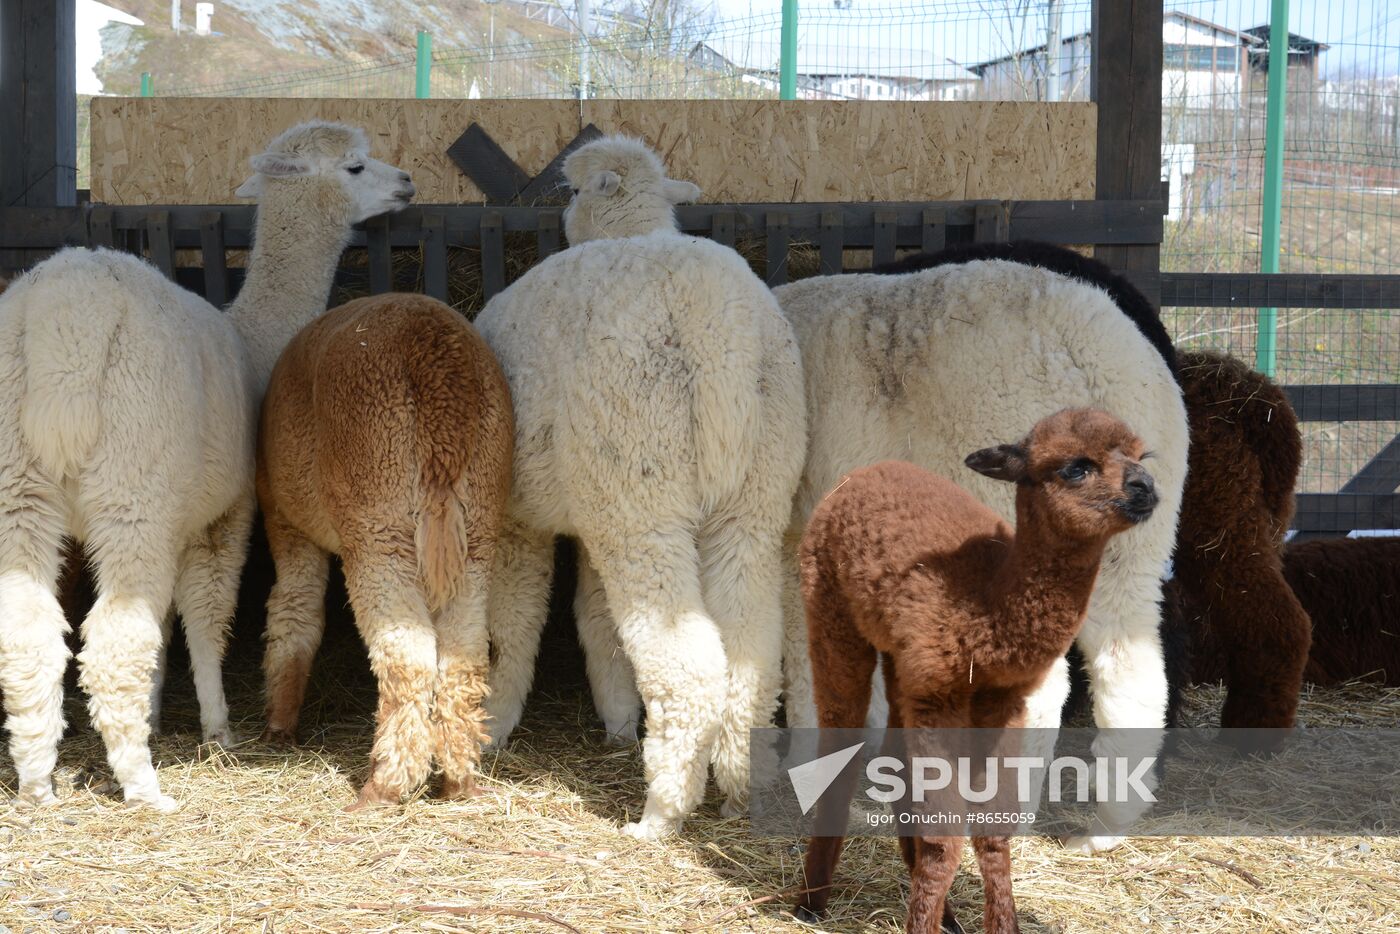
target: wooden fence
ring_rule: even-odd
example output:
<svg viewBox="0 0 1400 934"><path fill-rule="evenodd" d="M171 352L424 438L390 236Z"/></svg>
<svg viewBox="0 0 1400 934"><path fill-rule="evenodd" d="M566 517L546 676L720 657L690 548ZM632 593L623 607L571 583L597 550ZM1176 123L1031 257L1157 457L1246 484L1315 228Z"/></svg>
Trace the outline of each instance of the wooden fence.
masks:
<svg viewBox="0 0 1400 934"><path fill-rule="evenodd" d="M852 250L867 251L875 263L892 260L901 249L936 249L953 242L1034 239L1065 244L1097 244L1107 250L1161 242L1162 201L972 201L925 203L704 204L679 208L680 223L686 231L732 245L742 241L762 243L766 281L772 286L787 282L791 249L798 242L818 249L820 273L837 274ZM0 247L53 248L68 243L108 246L145 254L166 273L221 305L233 296L241 270L229 268L226 252L249 247L254 215L252 206L97 206L73 208L0 210ZM448 299L448 251L465 247L478 252L481 287L487 299L508 285L507 235L532 236L540 259L563 246L560 208L424 205L372 221L354 235L351 248L365 250L370 292L392 289L395 250L413 250L425 293ZM1400 276L1271 275L1168 273L1129 269L1125 274L1168 306L1223 307L1400 308ZM1340 534L1363 528L1400 529L1400 441L1397 437L1335 494L1299 494L1295 526L1303 535ZM1400 384L1304 385L1285 387L1301 421L1400 421ZM185 250L200 250L201 265L177 270L177 257Z"/></svg>

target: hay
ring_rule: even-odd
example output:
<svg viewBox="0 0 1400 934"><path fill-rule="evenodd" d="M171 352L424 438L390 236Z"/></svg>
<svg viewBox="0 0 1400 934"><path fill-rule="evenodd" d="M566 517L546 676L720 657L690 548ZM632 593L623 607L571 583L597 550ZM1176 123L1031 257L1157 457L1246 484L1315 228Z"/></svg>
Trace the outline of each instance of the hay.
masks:
<svg viewBox="0 0 1400 934"><path fill-rule="evenodd" d="M60 806L36 811L0 804L0 923L11 930L342 931L642 932L808 930L786 912L801 878L799 841L752 838L742 820L721 820L714 792L680 837L663 845L640 844L617 833L620 822L637 816L645 794L639 751L604 748L585 688L571 631L555 623L546 635L539 685L515 742L483 762L485 797L461 804L417 798L401 808L343 814L366 770L374 690L363 652L343 611L333 613L303 724L304 748L288 751L249 742L199 760L194 695L179 645L172 652L164 733L154 745L164 789L183 804L170 816L124 809L107 779L103 751L70 684L70 735L61 748ZM1134 840L1110 854L1085 857L1038 838L1013 842L1016 892L1024 931L1101 932L1157 928L1227 932L1400 929L1400 840L1354 838L1170 838ZM828 932L894 932L902 927L907 881L892 840L853 840L842 862ZM1393 725L1400 710L1400 690L1365 685L1307 692L1300 711L1305 724ZM246 738L260 731L257 620L241 622L230 655L228 683L236 726ZM980 888L970 856L953 890L967 930L979 931ZM1220 689L1194 690L1187 708L1188 723L1218 718ZM7 758L0 755L0 787L12 796L15 778ZM267 574L256 562L249 575L255 591ZM343 592L335 590L330 603L343 609Z"/></svg>

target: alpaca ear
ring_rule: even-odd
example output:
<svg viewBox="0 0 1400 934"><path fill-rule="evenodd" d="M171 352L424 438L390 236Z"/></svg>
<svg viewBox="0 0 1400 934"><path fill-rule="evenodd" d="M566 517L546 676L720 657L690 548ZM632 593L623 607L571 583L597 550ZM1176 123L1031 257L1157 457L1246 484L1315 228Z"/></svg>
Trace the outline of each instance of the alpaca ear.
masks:
<svg viewBox="0 0 1400 934"><path fill-rule="evenodd" d="M611 197L620 187L621 177L618 173L608 170L604 170L593 175L584 187L584 191L604 197Z"/></svg>
<svg viewBox="0 0 1400 934"><path fill-rule="evenodd" d="M234 192L234 196L240 198L259 198L262 193L262 176L258 174L254 174L242 183Z"/></svg>
<svg viewBox="0 0 1400 934"><path fill-rule="evenodd" d="M990 478L1012 482L1017 482L1025 477L1028 464L1028 453L1022 446L1005 444L972 452L965 460L965 464L973 470Z"/></svg>
<svg viewBox="0 0 1400 934"><path fill-rule="evenodd" d="M663 191L666 197L672 204L693 203L699 200L701 189L692 182L667 178L663 180Z"/></svg>
<svg viewBox="0 0 1400 934"><path fill-rule="evenodd" d="M310 164L302 157L288 153L265 152L252 157L250 161L254 170L262 175L269 177L287 177L308 174L310 170Z"/></svg>

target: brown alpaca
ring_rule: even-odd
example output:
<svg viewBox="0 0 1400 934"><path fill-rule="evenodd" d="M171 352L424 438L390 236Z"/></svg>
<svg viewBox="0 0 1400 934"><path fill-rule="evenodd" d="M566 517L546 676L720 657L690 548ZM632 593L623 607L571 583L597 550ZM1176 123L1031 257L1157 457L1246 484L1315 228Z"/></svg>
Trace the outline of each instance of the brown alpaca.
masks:
<svg viewBox="0 0 1400 934"><path fill-rule="evenodd" d="M1327 539L1290 544L1284 549L1283 574L1296 598L1312 620L1312 638L1303 681L1328 687L1357 679L1370 679L1389 686L1400 686L1400 616L1395 609L1400 598L1400 538ZM1175 622L1188 628L1191 679L1197 683L1214 683L1227 676L1217 628L1202 628L1198 617L1185 616ZM1168 590L1169 610L1181 594Z"/></svg>
<svg viewBox="0 0 1400 934"><path fill-rule="evenodd" d="M1020 727L1026 698L1068 648L1083 621L1107 540L1149 517L1158 500L1151 477L1141 465L1143 443L1126 425L1102 410L1074 408L1042 419L1021 443L975 451L966 465L989 477L1016 483L1016 531L957 484L905 462L885 462L849 473L815 509L801 544L800 560L819 723L824 728L862 727L877 657L882 661L889 699L890 727ZM962 848L962 837L900 839L912 881L907 930L926 933L957 924L946 901ZM1018 931L1010 878L1009 847L1007 837L973 837L986 895L985 926L988 933ZM805 893L797 907L809 919L824 911L843 837L813 837L808 846Z"/></svg>
<svg viewBox="0 0 1400 934"><path fill-rule="evenodd" d="M444 773L444 796L471 795L479 753L488 668L487 591L495 544L509 490L514 426L509 390L499 363L472 327L446 305L422 295L390 294L351 301L311 323L289 344L273 372L263 407L256 485L278 576L267 605L267 739L292 742L313 658L323 631L328 552L341 555L351 605L380 687L371 773L353 807L397 801L426 779L434 756Z"/></svg>
<svg viewBox="0 0 1400 934"><path fill-rule="evenodd" d="M1294 510L1294 488L1303 454L1297 420L1282 390L1235 358L1209 352L1180 352L1179 373L1190 425L1190 452L1174 562L1174 589L1193 632L1209 632L1221 661L1228 692L1221 719L1222 727L1288 728L1292 727L1312 633L1308 615L1284 578L1281 547Z"/></svg>

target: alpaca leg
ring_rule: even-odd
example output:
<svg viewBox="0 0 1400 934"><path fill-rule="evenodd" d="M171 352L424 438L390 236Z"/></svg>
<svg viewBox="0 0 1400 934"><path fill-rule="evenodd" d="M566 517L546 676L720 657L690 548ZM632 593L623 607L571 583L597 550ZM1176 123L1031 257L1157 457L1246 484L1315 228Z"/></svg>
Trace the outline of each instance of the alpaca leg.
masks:
<svg viewBox="0 0 1400 934"><path fill-rule="evenodd" d="M882 677L885 689L885 704L887 711L887 729L891 732L887 735L882 753L888 755L896 754L903 745L894 741L895 731L903 730L904 726L903 713L899 702L900 692L897 674L892 656L882 653L879 673ZM901 835L898 839L901 855L911 873L914 867L914 837ZM867 715L867 729L872 725Z"/></svg>
<svg viewBox="0 0 1400 934"><path fill-rule="evenodd" d="M771 726L781 687L783 628L781 597L780 539L770 531L767 535L759 528L745 527L743 516L733 513L713 518L699 538L703 599L719 629L728 667L727 694L712 763L717 784L727 797L722 812L728 818L746 813L750 770L749 730Z"/></svg>
<svg viewBox="0 0 1400 934"><path fill-rule="evenodd" d="M145 804L164 811L175 809L175 801L161 793L149 753L150 705L156 668L163 643L163 623L172 601L175 575L174 529L128 521L112 523L93 531L88 542L98 569L98 598L82 626L83 648L79 655L81 688L89 695L90 718L103 738L109 762L129 804ZM129 533L138 529L147 540L137 539Z"/></svg>
<svg viewBox="0 0 1400 934"><path fill-rule="evenodd" d="M915 853L906 929L907 934L935 934L941 929L960 930L948 906L947 899L957 868L964 841L963 837L948 837L928 838L920 837L915 839Z"/></svg>
<svg viewBox="0 0 1400 934"><path fill-rule="evenodd" d="M1230 581L1211 595L1210 616L1225 656L1227 696L1221 715L1222 728L1288 729L1293 726L1311 641L1311 621L1284 578L1276 555L1270 554L1252 564L1242 561L1230 568Z"/></svg>
<svg viewBox="0 0 1400 934"><path fill-rule="evenodd" d="M475 775L482 744L486 740L484 701L490 668L487 612L489 597L489 563L477 560L468 565L465 578L452 600L438 613L436 622L438 661L434 708L437 732L435 750L437 760L444 773L442 795L446 798L468 797L475 794Z"/></svg>
<svg viewBox="0 0 1400 934"><path fill-rule="evenodd" d="M1064 707L1070 692L1070 675L1068 658L1062 657L1055 660L1042 681L1025 699L1025 726L1029 729L1021 741L1023 756L1039 758L1048 764L1053 760L1058 731L1061 725ZM1038 809L1048 769L1040 768L1031 771L1030 799L1022 803L1027 811Z"/></svg>
<svg viewBox="0 0 1400 934"><path fill-rule="evenodd" d="M55 593L59 568L61 525L53 508L20 511L11 509L0 514L0 694L3 698L10 751L16 768L20 800L36 805L54 802L51 779L57 756L57 746L63 731L63 681L69 655L65 640L69 627Z"/></svg>
<svg viewBox="0 0 1400 934"><path fill-rule="evenodd" d="M709 753L716 737L725 696L726 661L721 635L702 605L698 557L692 536L684 532L661 534L650 531L616 530L606 550L587 543L606 590L608 604L615 609L621 641L636 673L639 691L646 707L647 729L642 751L649 791L641 818L623 829L637 839L658 839L677 831L683 818L697 806L703 794Z"/></svg>
<svg viewBox="0 0 1400 934"><path fill-rule="evenodd" d="M1159 630L1159 580L1150 574L1131 577L1122 572L1101 581L1091 600L1088 616L1076 642L1083 653L1092 688L1095 721L1102 731L1094 743L1094 755L1134 762L1159 752L1165 720L1167 686ZM1067 845L1087 853L1117 846L1128 828L1149 806L1141 803L1102 802L1090 832L1067 841ZM1150 788L1156 777L1150 774L1145 780Z"/></svg>
<svg viewBox="0 0 1400 934"><path fill-rule="evenodd" d="M156 666L153 673L149 705L148 725L151 735L159 735L163 696L163 689L167 671L168 648L173 633L176 610L173 604L162 617L161 628L161 646L157 656Z"/></svg>
<svg viewBox="0 0 1400 934"><path fill-rule="evenodd" d="M803 601L798 560L800 537L804 523L794 523L795 527L785 538L781 555L783 630L783 706L787 726L792 729L813 728L817 727L817 713L813 690L812 666L808 645L808 626Z"/></svg>
<svg viewBox="0 0 1400 934"><path fill-rule="evenodd" d="M811 626L810 654L812 663L814 698L820 726L825 729L858 729L864 724L877 657L875 649L858 636L837 596L819 582L806 599L806 614ZM796 906L800 917L814 919L823 915L830 897L831 885L844 841L842 836L813 836L809 841L805 862L804 891ZM856 772L848 767L818 800L817 825L837 824L844 819L853 791ZM819 751L824 755L837 751L824 734L819 741Z"/></svg>
<svg viewBox="0 0 1400 934"><path fill-rule="evenodd" d="M584 650L587 671L595 707L604 724L607 744L617 746L631 745L637 741L641 707L641 700L636 688L636 676L622 647L601 580L589 560L586 549L580 546L578 550L578 580L574 608L580 642Z"/></svg>
<svg viewBox="0 0 1400 934"><path fill-rule="evenodd" d="M230 746L234 741L228 723L228 710L224 692L222 668L230 628L236 607L239 582L246 556L254 509L251 491L194 539L186 548L175 590L175 601L183 622L199 706L204 742Z"/></svg>
<svg viewBox="0 0 1400 934"><path fill-rule="evenodd" d="M263 662L266 688L266 726L262 740L295 744L298 719L304 700L312 663L325 628L325 595L329 565L327 554L282 519L273 508L265 514L266 535L276 570L276 579L267 602L266 645Z"/></svg>
<svg viewBox="0 0 1400 934"><path fill-rule="evenodd" d="M551 537L507 520L498 539L492 573L488 614L492 660L489 690L485 704L490 744L503 745L520 721L533 678L540 638L547 620L550 585L553 572L553 542Z"/></svg>
<svg viewBox="0 0 1400 934"><path fill-rule="evenodd" d="M992 837L974 837L972 841L977 857L983 882L985 903L984 916L984 929L987 934L1016 934L1019 930L1012 890L1009 838L1005 836Z"/></svg>
<svg viewBox="0 0 1400 934"><path fill-rule="evenodd" d="M438 668L437 635L421 591L416 561L386 552L392 543L385 541L376 553L374 542L360 548L347 541L343 562L347 589L357 626L367 647L371 667L377 679L379 695L370 774L351 810L373 805L397 803L428 777L434 748L433 697Z"/></svg>

